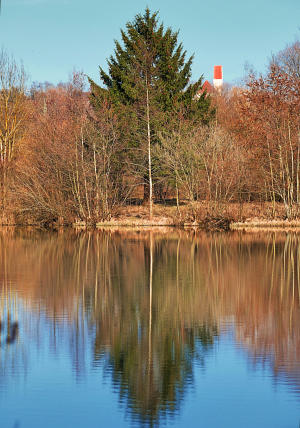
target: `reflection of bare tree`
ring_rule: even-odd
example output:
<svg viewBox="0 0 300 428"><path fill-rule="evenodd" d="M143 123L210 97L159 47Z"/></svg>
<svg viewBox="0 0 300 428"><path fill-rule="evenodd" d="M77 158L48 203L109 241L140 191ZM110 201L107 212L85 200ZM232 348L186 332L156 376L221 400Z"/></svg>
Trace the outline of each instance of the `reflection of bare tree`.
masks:
<svg viewBox="0 0 300 428"><path fill-rule="evenodd" d="M253 279L251 297L250 301L249 294L239 301L239 310L236 317L238 321L236 331L237 337L250 352L253 363L259 362L266 363L271 366L275 377L283 377L296 391L300 392L300 317L299 304L300 288L300 254L299 237L295 235L287 235L284 242L277 242L275 234L270 239L263 254L264 258L258 258L262 261L256 268L252 275ZM250 306L252 311L246 308Z"/></svg>
<svg viewBox="0 0 300 428"><path fill-rule="evenodd" d="M299 296L300 272L300 237L296 235L246 235L235 233L228 235L173 231L167 233L102 231L86 233L66 232L60 233L4 232L0 233L0 290L7 296L8 285L15 295L22 296L23 313L34 313L41 332L35 332L36 342L43 329L50 333L52 350L59 352L59 341L68 342L75 370L78 376L84 372L86 350L93 341L94 364L105 363L122 400L134 417L147 424L153 424L165 414L175 412L193 376L193 362L196 357L203 364L219 331L226 327L226 322L234 320L236 338L249 352L252 362L267 361L275 376L283 376L299 392L300 329Z"/></svg>

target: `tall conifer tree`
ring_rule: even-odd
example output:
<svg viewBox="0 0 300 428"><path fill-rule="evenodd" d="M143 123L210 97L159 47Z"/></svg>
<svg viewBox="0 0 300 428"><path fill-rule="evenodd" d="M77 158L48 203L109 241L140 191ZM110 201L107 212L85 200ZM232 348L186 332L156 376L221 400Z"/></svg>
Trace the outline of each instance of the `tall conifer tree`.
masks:
<svg viewBox="0 0 300 428"><path fill-rule="evenodd" d="M129 147L136 147L139 159L135 158L134 162L145 181L144 199L149 199L150 219L152 215L153 193L153 161L150 148L158 141L158 133L162 130L172 127L174 117L179 112L187 119L195 120L205 124L212 119L214 112L210 105L210 99L204 94L197 96L200 92L202 87L202 77L194 84L190 83L193 55L186 61L186 54L181 43L178 44L178 32L174 32L169 28L165 29L163 24L159 24L157 12L151 13L147 7L143 15L136 15L133 21L126 24L126 31L121 30L123 46L115 40L115 51L108 61L108 74L100 66L100 77L106 88L101 88L91 79L91 99L95 110L104 98L108 97L127 124L126 129L123 134Z"/></svg>

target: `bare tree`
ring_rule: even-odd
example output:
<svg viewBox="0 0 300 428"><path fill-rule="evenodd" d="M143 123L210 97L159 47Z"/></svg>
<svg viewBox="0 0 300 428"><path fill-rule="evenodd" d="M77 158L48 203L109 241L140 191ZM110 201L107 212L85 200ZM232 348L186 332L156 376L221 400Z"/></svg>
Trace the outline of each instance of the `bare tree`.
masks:
<svg viewBox="0 0 300 428"><path fill-rule="evenodd" d="M0 168L1 172L0 187L2 205L1 208L3 214L6 204L8 179L9 177L9 171L16 156L20 141L23 135L26 113L25 102L26 104L25 89L26 75L23 66L17 63L3 48L0 52Z"/></svg>
<svg viewBox="0 0 300 428"><path fill-rule="evenodd" d="M169 179L175 188L178 208L179 208L179 191L192 203L196 200L205 199L211 206L214 211L223 203L227 203L233 200L237 200L243 183L244 167L245 162L242 148L238 146L232 136L218 125L210 126L197 126L184 133L182 129L171 135L166 137L162 137L160 146L157 151L157 156L159 156L161 163Z"/></svg>
<svg viewBox="0 0 300 428"><path fill-rule="evenodd" d="M116 203L120 201L122 186L118 152L119 148L119 137L116 124L116 119L111 105L104 103L98 113L93 115L89 105L88 95L84 90L84 76L80 73L74 73L70 82L65 85L35 92L31 101L31 113L23 156L18 158L14 188L14 197L13 202L19 221L28 220L45 224L51 224L58 221L62 223L71 223L77 220L84 221L91 224L110 217Z"/></svg>
<svg viewBox="0 0 300 428"><path fill-rule="evenodd" d="M280 70L282 72L286 73L289 77L296 78L300 79L300 40L296 40L296 41L292 43L287 45L286 47L271 58L270 65L276 65Z"/></svg>

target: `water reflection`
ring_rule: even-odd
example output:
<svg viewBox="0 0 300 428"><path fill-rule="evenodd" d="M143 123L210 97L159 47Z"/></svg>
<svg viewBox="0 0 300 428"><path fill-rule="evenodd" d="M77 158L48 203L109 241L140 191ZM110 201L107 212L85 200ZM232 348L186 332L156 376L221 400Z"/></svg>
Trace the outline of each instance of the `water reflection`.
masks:
<svg viewBox="0 0 300 428"><path fill-rule="evenodd" d="M77 382L85 377L90 363L95 369L102 365L118 396L122 407L137 423L152 426L167 417L178 414L182 400L193 384L195 367L205 367L208 356L215 352L220 337L230 330L234 334L236 346L245 350L254 371L258 367L266 367L272 374L274 382L284 382L290 389L292 395L300 396L300 314L299 305L300 283L300 237L296 235L277 234L245 235L241 233L223 234L211 234L179 231L157 232L121 232L115 231L42 233L9 229L0 231L0 316L1 320L0 387L13 376L18 377L27 372L41 349L47 349L51 355L59 355L66 346ZM91 361L88 354L92 348Z"/></svg>
<svg viewBox="0 0 300 428"><path fill-rule="evenodd" d="M5 340L6 344L13 344L15 341L17 337L18 333L18 322L11 322L10 316L9 318L8 316L7 323L7 329L6 338ZM1 339L2 333L1 335L3 324L0 320L0 347L1 345Z"/></svg>

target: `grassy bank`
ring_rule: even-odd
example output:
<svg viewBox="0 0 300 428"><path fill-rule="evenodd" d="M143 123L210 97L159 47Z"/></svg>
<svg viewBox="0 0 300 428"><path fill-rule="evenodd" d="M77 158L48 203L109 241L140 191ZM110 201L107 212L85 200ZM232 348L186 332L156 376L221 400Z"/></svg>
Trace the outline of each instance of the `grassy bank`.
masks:
<svg viewBox="0 0 300 428"><path fill-rule="evenodd" d="M168 204L154 204L153 219L149 221L148 207L144 205L126 206L118 208L110 220L96 223L96 227L100 228L109 226L114 227L200 227L204 229L227 230L258 228L278 228L282 229L293 228L300 228L300 219L288 220L284 218L284 207L280 204L276 205L275 217L273 214L273 209L270 203L231 203L224 205L214 205L203 202L198 203L186 203L179 206ZM78 222L73 225L79 227L86 227L86 222Z"/></svg>
<svg viewBox="0 0 300 428"><path fill-rule="evenodd" d="M149 207L143 204L131 205L127 205L116 207L108 220L104 221L93 221L87 222L79 220L67 223L61 218L56 222L38 223L30 220L22 221L16 221L11 217L4 217L0 223L2 226L30 226L48 228L55 228L63 226L72 226L78 228L95 227L99 228L106 227L119 227L128 228L135 227L139 228L154 227L162 228L163 227L199 227L206 230L214 230L263 229L300 229L300 218L285 219L284 208L282 204L276 204L275 214L271 203L259 203L253 202L240 204L236 203L218 204L210 204L206 202L197 202L193 203L187 202L183 203L178 207L172 200L165 203L158 203L154 204L153 215L152 220L149 220Z"/></svg>

